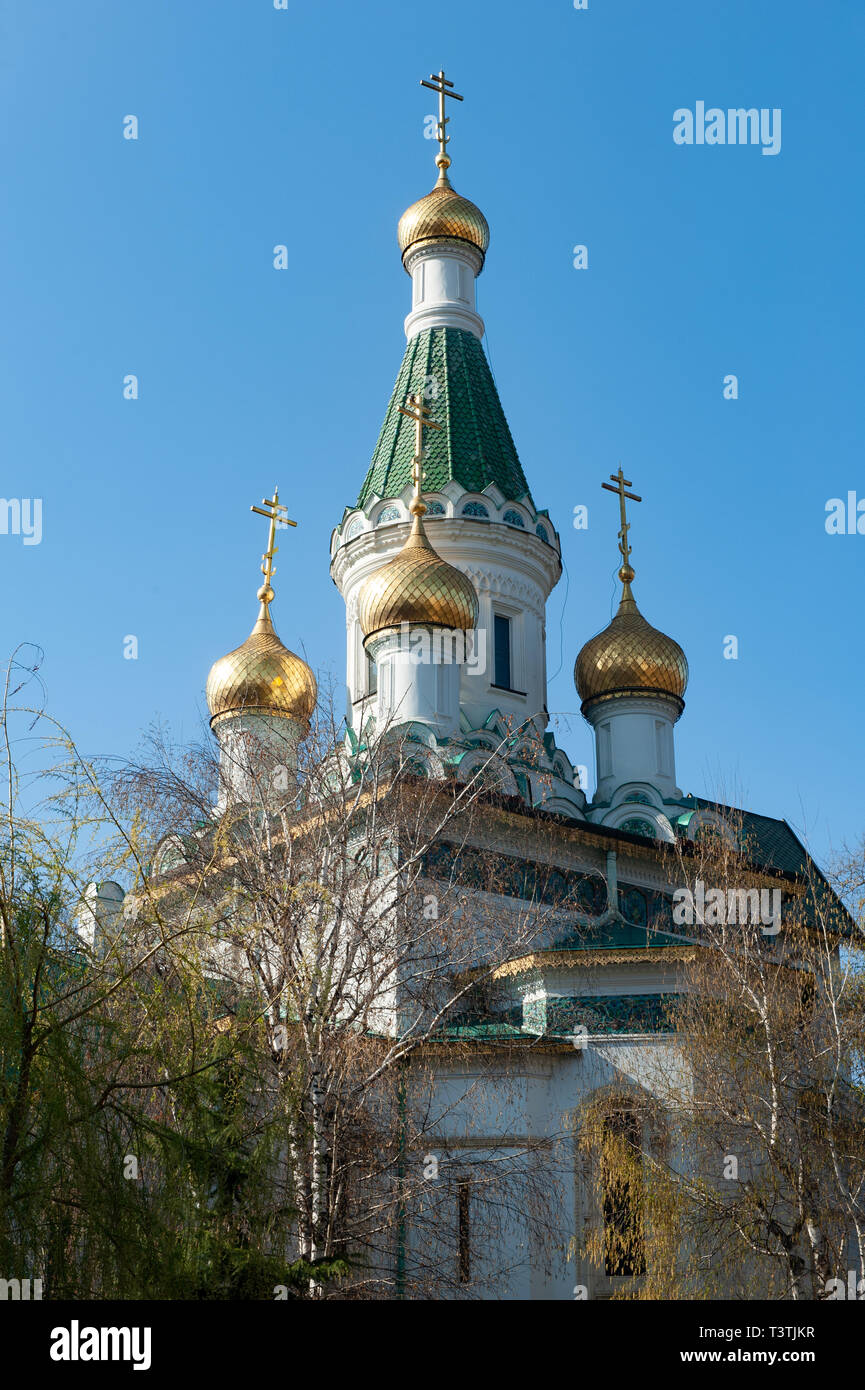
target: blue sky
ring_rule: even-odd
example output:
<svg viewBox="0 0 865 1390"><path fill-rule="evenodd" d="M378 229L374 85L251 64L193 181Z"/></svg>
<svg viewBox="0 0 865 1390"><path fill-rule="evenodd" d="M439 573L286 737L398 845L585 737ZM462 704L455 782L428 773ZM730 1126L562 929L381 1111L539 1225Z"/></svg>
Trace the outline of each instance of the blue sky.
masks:
<svg viewBox="0 0 865 1390"><path fill-rule="evenodd" d="M6 204L0 234L4 311L0 371L4 497L43 499L42 543L0 534L0 652L28 640L43 647L47 704L89 752L130 752L157 716L184 738L199 735L208 666L249 633L265 525L248 511L277 481L299 528L283 538L274 617L283 640L342 681L345 613L328 573L329 532L360 489L402 354L409 289L394 239L401 210L432 187L434 147L422 134L435 99L417 83L442 64L465 96L450 125L453 184L485 210L493 238L478 292L494 374L534 496L560 529L567 575L548 603L549 707L567 718L560 737L574 762L592 764L589 731L580 718L571 676L578 647L608 620L615 591L617 504L599 485L620 461L644 500L631 517L636 596L646 617L682 642L692 668L686 710L676 732L679 781L685 791L735 794L754 810L788 818L819 854L864 830L861 599L865 535L826 535L826 500L865 490L863 455L861 76L865 13L859 0L730 0L721 7L684 0L515 3L300 3L275 11L272 0L4 0L0 7L0 173ZM696 105L782 109L782 151L674 144L673 111ZM274 271L272 247L287 244L294 269ZM125 374L139 376L139 400L122 399ZM122 139L125 115L139 117L139 140ZM577 504L589 504L588 530L570 525ZM588 246L588 270L573 269L575 244ZM739 637L739 660L723 659L726 635ZM726 374L738 376L739 399L723 399ZM139 659L123 659L126 635L138 636Z"/></svg>

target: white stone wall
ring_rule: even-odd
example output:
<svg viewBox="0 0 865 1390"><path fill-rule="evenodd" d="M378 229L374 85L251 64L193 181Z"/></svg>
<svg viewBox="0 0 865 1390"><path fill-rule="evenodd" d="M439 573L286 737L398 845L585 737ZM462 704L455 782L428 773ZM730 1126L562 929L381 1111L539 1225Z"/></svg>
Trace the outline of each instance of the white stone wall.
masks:
<svg viewBox="0 0 865 1390"><path fill-rule="evenodd" d="M481 265L480 253L468 243L453 242L414 248L406 258L406 268L412 278L412 308L405 320L405 331L407 340L428 328L453 327L467 330L482 339L485 331L483 320L477 312L475 280Z"/></svg>
<svg viewBox="0 0 865 1390"><path fill-rule="evenodd" d="M465 1290L467 1297L510 1300L574 1300L577 1285L584 1289L589 1300L608 1298L628 1280L609 1277L578 1253L588 1228L599 1229L602 1219L590 1165L577 1143L581 1112L595 1097L637 1086L657 1096L666 1096L670 1082L683 1085L681 1065L668 1039L648 1034L614 1037L603 1035L588 1038L583 1051L529 1049L498 1064L481 1055L474 1067L466 1060L439 1075L436 1100L441 1118L430 1134L429 1151L441 1157L439 1182L448 1183L448 1163L457 1168L462 1161L511 1164L514 1175L525 1157L535 1154L533 1174L545 1169L550 1179L547 1218L553 1228L549 1243L530 1227L529 1208L536 1195L534 1175L527 1180L525 1206L500 1224L500 1243L493 1249L472 1249L472 1280ZM458 1222L456 1198L441 1203L441 1219ZM441 1240L443 1258L455 1260L454 1231ZM483 1202L483 1182L472 1192L472 1201ZM500 1195L509 1208L514 1202L513 1190ZM481 1218L475 1224L479 1238L485 1224Z"/></svg>
<svg viewBox="0 0 865 1390"><path fill-rule="evenodd" d="M663 798L680 798L682 794L676 783L674 729L681 707L673 701L654 697L624 696L603 701L589 708L587 716L595 731L597 784L595 801L610 802L617 789L624 784L644 782L658 791Z"/></svg>

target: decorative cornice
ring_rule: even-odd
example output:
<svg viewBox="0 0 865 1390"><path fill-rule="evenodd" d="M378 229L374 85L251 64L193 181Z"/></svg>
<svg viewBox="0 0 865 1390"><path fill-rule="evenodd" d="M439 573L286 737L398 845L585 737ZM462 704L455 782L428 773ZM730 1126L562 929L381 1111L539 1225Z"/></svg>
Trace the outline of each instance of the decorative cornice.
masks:
<svg viewBox="0 0 865 1390"><path fill-rule="evenodd" d="M437 237L416 244L406 252L403 261L404 267L410 275L418 262L432 256L444 254L455 256L468 264L476 276L480 274L484 259L483 253L476 247L460 238L444 237Z"/></svg>
<svg viewBox="0 0 865 1390"><path fill-rule="evenodd" d="M625 964L631 965L650 964L663 964L675 961L688 962L696 958L696 947L672 945L661 947L608 949L604 948L579 950L538 952L506 962L492 973L492 979L503 979L541 970L570 969Z"/></svg>
<svg viewBox="0 0 865 1390"><path fill-rule="evenodd" d="M487 592L493 595L507 596L517 600L542 620L545 615L545 602L543 594L538 586L518 578L503 569L480 565L469 565L465 570L480 595Z"/></svg>
<svg viewBox="0 0 865 1390"><path fill-rule="evenodd" d="M562 567L558 550L530 532L507 525L494 516L485 522L453 514L425 519L431 544L442 558L462 569L476 584L491 593L509 594L519 602L524 602L542 621L545 615L544 590L550 592L558 581ZM405 520L367 528L350 541L342 542L335 531L330 571L333 581L345 596L349 585L360 580L395 556L403 546L410 530L410 520ZM377 499L376 509L389 505L387 500ZM504 564L512 565L510 574Z"/></svg>

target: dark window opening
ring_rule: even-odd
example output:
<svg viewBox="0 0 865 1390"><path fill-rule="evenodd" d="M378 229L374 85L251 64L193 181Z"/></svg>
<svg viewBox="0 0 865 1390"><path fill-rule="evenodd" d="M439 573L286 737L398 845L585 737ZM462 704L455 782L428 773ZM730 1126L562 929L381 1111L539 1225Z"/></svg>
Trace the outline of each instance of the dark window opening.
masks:
<svg viewBox="0 0 865 1390"><path fill-rule="evenodd" d="M378 675L376 662L367 653L367 693L371 696L377 693L378 685Z"/></svg>
<svg viewBox="0 0 865 1390"><path fill-rule="evenodd" d="M494 615L494 684L500 688L511 689L511 619L500 615Z"/></svg>
<svg viewBox="0 0 865 1390"><path fill-rule="evenodd" d="M457 1184L458 1210L458 1220L459 1282L464 1284L470 1282L471 1274L470 1227L470 1182L462 1181Z"/></svg>
<svg viewBox="0 0 865 1390"><path fill-rule="evenodd" d="M639 1121L633 1113L622 1112L610 1116L605 1120L601 1161L603 1194L605 1272L608 1276L633 1277L646 1273L643 1221L643 1188Z"/></svg>

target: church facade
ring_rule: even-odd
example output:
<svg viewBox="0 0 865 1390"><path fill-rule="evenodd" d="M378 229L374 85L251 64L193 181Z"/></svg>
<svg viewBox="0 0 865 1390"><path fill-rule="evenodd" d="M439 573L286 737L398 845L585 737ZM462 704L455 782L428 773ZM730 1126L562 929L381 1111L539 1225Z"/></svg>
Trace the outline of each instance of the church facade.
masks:
<svg viewBox="0 0 865 1390"><path fill-rule="evenodd" d="M543 905L545 924L530 946L509 953L442 1029L435 1059L441 1118L429 1132L429 1157L460 1172L444 1210L456 1233L440 1258L457 1262L453 1277L475 1296L499 1298L605 1298L641 1273L640 1258L619 1269L585 1256L585 1235L609 1219L579 1138L581 1117L597 1098L636 1090L657 1095L671 1059L667 1012L695 943L674 917L677 852L709 835L739 846L746 835L749 863L769 886L790 884L809 869L806 852L786 823L684 794L677 783L675 741L689 676L682 646L644 618L637 604L627 503L640 501L620 469L604 486L618 499L621 596L616 614L578 653L574 676L582 711L595 736L597 783L589 789L547 726L546 604L561 574L561 543L553 518L536 502L519 458L483 347L484 326L476 305L476 280L483 270L491 233L483 213L452 186L443 107L451 88L442 74L432 82L441 95L437 182L399 221L399 251L410 283L405 352L365 479L331 535L330 572L346 610L346 757L378 737L396 738L418 777L467 785L480 776L489 795L462 842L440 841L425 864L425 890L458 887L507 942L534 905ZM222 797L244 798L242 741L251 728L280 765L292 764L317 698L313 673L277 639L270 616L273 528L284 515L274 493L260 614L249 640L212 669L206 693L225 773ZM480 1161L520 1163L535 1152L549 1154L556 1173L552 1239L540 1244L535 1220L513 1203L493 1249L475 1236L473 1172ZM414 1236L409 1225L393 1258L410 1267Z"/></svg>

